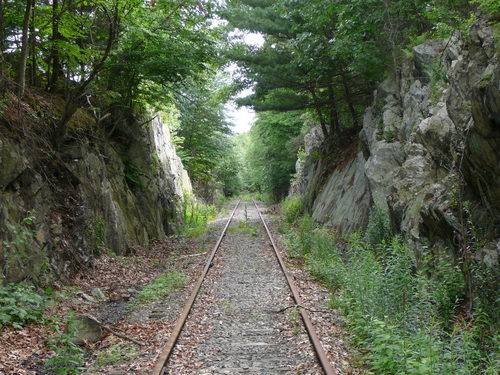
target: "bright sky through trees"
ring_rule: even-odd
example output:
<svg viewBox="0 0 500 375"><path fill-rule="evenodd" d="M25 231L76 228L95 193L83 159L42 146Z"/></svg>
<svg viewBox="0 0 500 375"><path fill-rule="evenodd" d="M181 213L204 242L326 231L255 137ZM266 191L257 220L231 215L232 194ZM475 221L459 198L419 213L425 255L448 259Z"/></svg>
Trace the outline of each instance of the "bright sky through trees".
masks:
<svg viewBox="0 0 500 375"><path fill-rule="evenodd" d="M225 107L225 115L233 125L234 123L233 130L237 133L243 133L249 131L251 126L255 120L255 111L251 108L244 106L238 108L234 102L229 102ZM256 33L245 33L241 37L246 44L260 47L263 45L264 41L262 34ZM253 89L244 89L237 97L245 97L253 93ZM235 75L236 65L232 64L226 70Z"/></svg>

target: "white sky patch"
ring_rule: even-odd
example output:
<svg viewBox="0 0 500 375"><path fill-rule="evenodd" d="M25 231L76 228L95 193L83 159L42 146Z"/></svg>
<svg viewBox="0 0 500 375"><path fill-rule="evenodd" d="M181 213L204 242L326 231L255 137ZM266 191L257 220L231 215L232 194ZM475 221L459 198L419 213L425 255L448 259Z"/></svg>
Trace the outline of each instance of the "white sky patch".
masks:
<svg viewBox="0 0 500 375"><path fill-rule="evenodd" d="M252 125L256 119L256 114L254 110L247 107L243 107L237 108L234 102L228 102L225 107L225 115L228 120L233 124L232 129L235 133L241 134L249 131Z"/></svg>
<svg viewBox="0 0 500 375"><path fill-rule="evenodd" d="M243 41L247 44L256 47L262 47L265 41L263 35L259 33L246 33L243 37Z"/></svg>
<svg viewBox="0 0 500 375"><path fill-rule="evenodd" d="M237 107L234 101L229 101L225 107L225 117L233 124L232 128L235 133L244 133L249 131L256 118L256 113L252 108L246 107ZM230 36L235 39L243 42L248 45L259 48L263 46L264 42L264 38L262 34L258 33L251 33L235 32ZM230 73L234 80L238 78L237 68L236 64L232 63L224 69ZM237 95L238 98L245 97L254 93L253 88L246 88Z"/></svg>
<svg viewBox="0 0 500 375"><path fill-rule="evenodd" d="M225 110L225 115L228 120L233 124L232 128L234 132L239 134L244 133L249 131L252 125L256 119L256 115L255 111L251 108L244 106L238 108L234 101L229 101L231 102L226 103ZM236 96L239 97L244 97L252 94L254 89L245 89Z"/></svg>

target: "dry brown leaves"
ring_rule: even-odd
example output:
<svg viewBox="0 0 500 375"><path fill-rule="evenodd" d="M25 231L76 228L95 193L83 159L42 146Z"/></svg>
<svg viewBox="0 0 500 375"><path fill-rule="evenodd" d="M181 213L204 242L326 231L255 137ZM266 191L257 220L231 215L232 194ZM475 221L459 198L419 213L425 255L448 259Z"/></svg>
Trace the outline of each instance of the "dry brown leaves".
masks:
<svg viewBox="0 0 500 375"><path fill-rule="evenodd" d="M188 240L178 237L172 237L165 241L156 243L150 250L136 248L134 256L118 257L106 254L96 260L93 268L75 276L73 285L57 288L67 292L73 298L65 298L47 310L46 315L63 322L70 311L97 315L107 302L121 300L130 296L130 287L137 288L149 284L160 274L176 267L183 266L188 282L185 290L180 294L178 304L180 310L189 294L189 290L205 260L205 256L189 257L178 263L177 258L199 251L200 248L207 249L212 245L210 238ZM144 343L138 350L136 357L126 362L97 368L94 363L97 354L104 351L120 341L135 345L106 332L101 341L94 344L88 344L84 347L88 359L85 365L89 374L106 374L112 371L122 370L129 374L147 374L154 364L154 360L165 343L175 323L175 319L130 321L124 320L108 325L113 329ZM45 344L52 333L49 327L40 325L31 325L19 330L7 328L0 332L0 374L10 374L28 375L44 373L43 363L55 354ZM106 301L88 300L82 297L82 292L90 296L93 288L100 288L106 297ZM76 294L75 287L80 291Z"/></svg>
<svg viewBox="0 0 500 375"><path fill-rule="evenodd" d="M19 330L9 327L5 328L1 333L0 338L0 374L16 374L23 375L34 374L34 372L27 370L23 363L36 354L41 355L50 355L50 350L45 347L45 339L49 334L49 330L47 327L31 325Z"/></svg>

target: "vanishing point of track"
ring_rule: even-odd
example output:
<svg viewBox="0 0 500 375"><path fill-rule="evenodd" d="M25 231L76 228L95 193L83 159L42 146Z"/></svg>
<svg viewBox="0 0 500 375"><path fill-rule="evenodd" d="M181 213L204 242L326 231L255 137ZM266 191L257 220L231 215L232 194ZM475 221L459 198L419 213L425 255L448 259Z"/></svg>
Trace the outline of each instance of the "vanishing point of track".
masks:
<svg viewBox="0 0 500 375"><path fill-rule="evenodd" d="M172 331L167 342L158 356L153 370L151 375L163 375L167 370L167 364L174 349L201 289L204 281L212 265L217 252L222 243L228 228L240 204L240 199L236 204L227 221L219 237L206 262L203 270ZM316 333L313 325L306 310L300 308L301 304L301 299L298 291L286 269L285 265L269 229L255 201L253 203L257 212L261 222L264 227L278 263L286 281L295 305L299 307L300 316L315 352L318 361L326 375L338 374L331 365Z"/></svg>

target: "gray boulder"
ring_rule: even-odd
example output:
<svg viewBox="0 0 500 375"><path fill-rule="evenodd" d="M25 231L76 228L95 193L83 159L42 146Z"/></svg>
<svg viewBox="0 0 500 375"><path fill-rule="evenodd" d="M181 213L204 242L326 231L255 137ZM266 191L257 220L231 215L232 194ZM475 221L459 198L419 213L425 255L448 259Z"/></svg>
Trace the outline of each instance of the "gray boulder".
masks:
<svg viewBox="0 0 500 375"><path fill-rule="evenodd" d="M74 322L71 322L72 326L66 329L73 334L71 341L77 345L81 345L88 341L89 342L95 342L99 341L102 337L103 331L100 325L95 320L90 317L86 315L76 315Z"/></svg>

